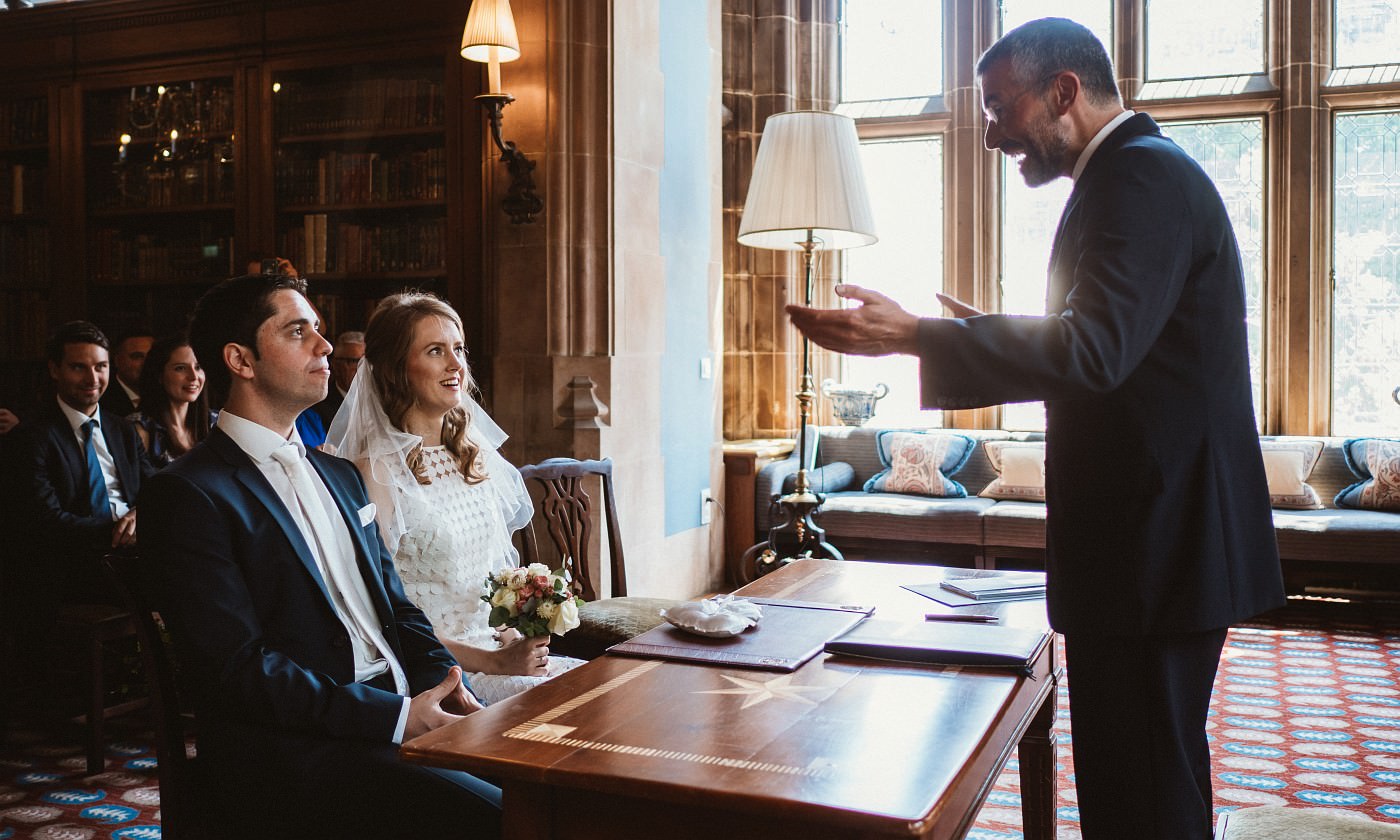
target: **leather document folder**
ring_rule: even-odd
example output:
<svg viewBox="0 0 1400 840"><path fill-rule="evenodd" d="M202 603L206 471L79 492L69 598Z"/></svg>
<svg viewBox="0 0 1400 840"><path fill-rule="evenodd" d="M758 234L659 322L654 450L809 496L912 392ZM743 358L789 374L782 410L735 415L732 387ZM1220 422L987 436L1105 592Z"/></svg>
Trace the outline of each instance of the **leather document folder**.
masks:
<svg viewBox="0 0 1400 840"><path fill-rule="evenodd" d="M943 622L917 622L870 619L826 644L824 650L829 653L911 663L1000 668L1031 674L1031 667L1050 638L1050 633L1025 628L981 625L965 625Z"/></svg>
<svg viewBox="0 0 1400 840"><path fill-rule="evenodd" d="M609 647L608 653L644 657L783 671L794 671L822 650L823 644L846 631L870 614L874 608L757 598L750 598L762 608L762 617L757 625L734 637L714 638L692 634L665 623L625 642Z"/></svg>

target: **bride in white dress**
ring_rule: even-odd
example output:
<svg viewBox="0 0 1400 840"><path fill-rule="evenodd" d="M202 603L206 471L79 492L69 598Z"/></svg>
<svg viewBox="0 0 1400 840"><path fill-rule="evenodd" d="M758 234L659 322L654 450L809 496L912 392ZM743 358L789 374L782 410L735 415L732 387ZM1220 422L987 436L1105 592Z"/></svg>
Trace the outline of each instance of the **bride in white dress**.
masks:
<svg viewBox="0 0 1400 840"><path fill-rule="evenodd" d="M488 704L520 692L582 663L579 659L548 655L549 636L523 638L512 629L499 633L488 624L489 605L480 599L487 574L520 565L510 535L530 521L533 509L519 472L496 451L507 437L468 394L474 386L466 363L461 320L449 305L428 293L404 293L388 296L376 307L365 333L366 357L327 436L337 455L355 461L366 481L382 537L392 555L409 598L426 613L439 639L463 667L470 690Z"/></svg>

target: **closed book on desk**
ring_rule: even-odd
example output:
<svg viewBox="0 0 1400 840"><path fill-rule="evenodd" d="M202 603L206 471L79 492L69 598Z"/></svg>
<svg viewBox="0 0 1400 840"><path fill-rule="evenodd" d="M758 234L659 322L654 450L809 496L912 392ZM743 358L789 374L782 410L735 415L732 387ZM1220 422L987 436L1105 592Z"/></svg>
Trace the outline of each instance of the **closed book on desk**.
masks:
<svg viewBox="0 0 1400 840"><path fill-rule="evenodd" d="M987 576L948 578L941 582L942 588L977 600L1005 600L1038 597L1044 594L1046 585L1045 574L1036 572L1026 572L992 576Z"/></svg>
<svg viewBox="0 0 1400 840"><path fill-rule="evenodd" d="M607 653L653 658L784 671L795 670L822 650L824 644L843 633L870 614L872 608L756 598L750 598L762 608L762 617L757 625L736 636L721 638L704 637L683 631L669 624L662 624L625 642L610 647Z"/></svg>
<svg viewBox="0 0 1400 840"><path fill-rule="evenodd" d="M1049 641L1050 633L1023 628L998 626L968 626L942 622L916 622L870 619L826 644L824 649L828 653L894 661L927 664L1003 668L1030 674L1032 664Z"/></svg>

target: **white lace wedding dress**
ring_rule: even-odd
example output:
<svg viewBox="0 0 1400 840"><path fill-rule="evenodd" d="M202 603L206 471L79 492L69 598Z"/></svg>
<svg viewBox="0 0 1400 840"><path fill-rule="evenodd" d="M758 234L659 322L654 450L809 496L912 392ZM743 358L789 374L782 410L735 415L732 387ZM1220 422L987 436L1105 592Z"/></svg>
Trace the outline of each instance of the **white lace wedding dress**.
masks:
<svg viewBox="0 0 1400 840"><path fill-rule="evenodd" d="M423 447L423 468L432 481L398 498L405 528L394 559L408 597L424 611L439 636L478 648L495 649L494 629L488 625L489 605L480 599L487 574L518 565L518 558L511 543L496 483L491 479L470 485L462 477L446 446ZM518 693L583 662L571 657L550 656L545 677L468 673L467 681L476 697L488 704Z"/></svg>

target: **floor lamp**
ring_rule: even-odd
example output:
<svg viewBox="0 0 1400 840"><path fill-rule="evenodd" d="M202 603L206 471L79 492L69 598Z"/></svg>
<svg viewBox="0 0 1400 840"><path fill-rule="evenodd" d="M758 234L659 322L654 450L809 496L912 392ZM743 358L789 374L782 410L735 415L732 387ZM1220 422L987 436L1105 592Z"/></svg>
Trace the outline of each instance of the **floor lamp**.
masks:
<svg viewBox="0 0 1400 840"><path fill-rule="evenodd" d="M772 115L765 123L737 239L740 244L763 249L801 251L805 305L812 306L816 252L869 245L877 240L866 191L854 121L842 115L820 111L792 111ZM824 531L811 519L823 499L811 489L808 473L808 430L814 393L809 340L804 336L801 341L801 376L797 399L799 412L798 469L794 490L779 498L784 520L770 529L768 541L754 546L745 556L742 568L755 569L754 560L765 552L771 552L760 571L767 571L788 558L815 556L842 559L840 552L825 541Z"/></svg>

